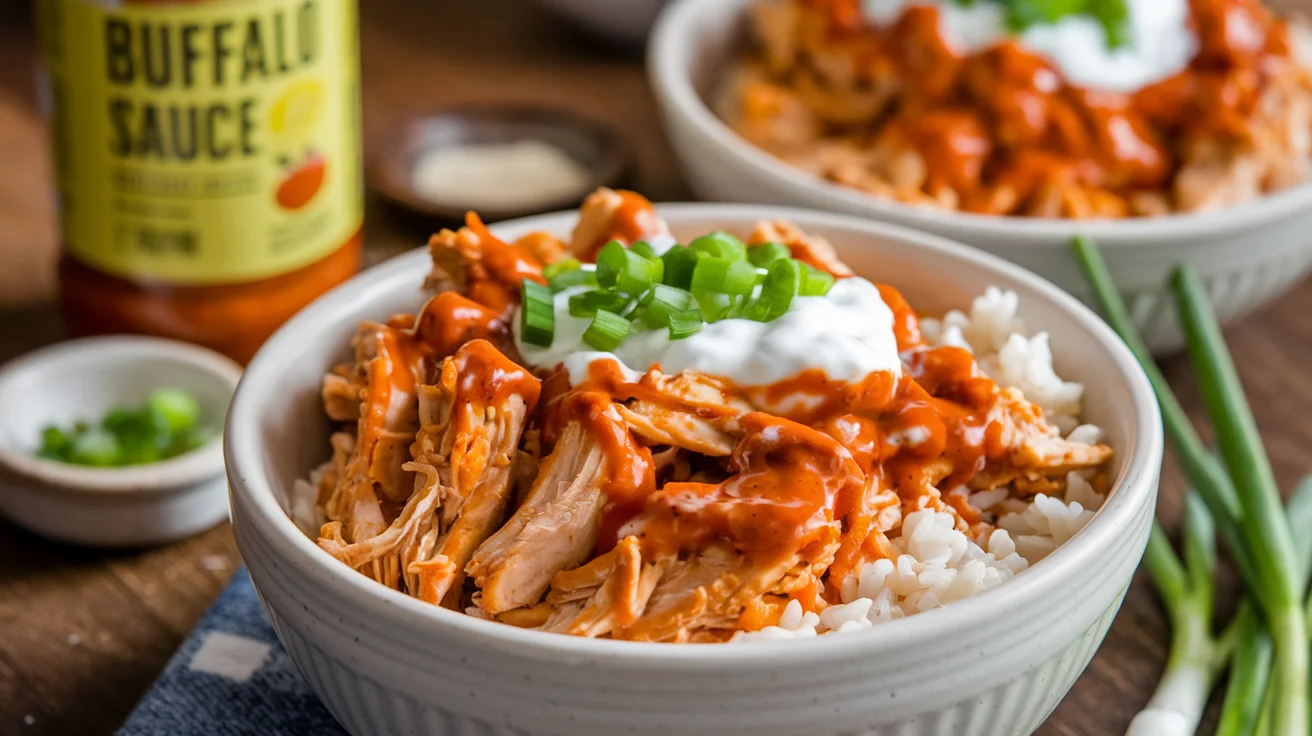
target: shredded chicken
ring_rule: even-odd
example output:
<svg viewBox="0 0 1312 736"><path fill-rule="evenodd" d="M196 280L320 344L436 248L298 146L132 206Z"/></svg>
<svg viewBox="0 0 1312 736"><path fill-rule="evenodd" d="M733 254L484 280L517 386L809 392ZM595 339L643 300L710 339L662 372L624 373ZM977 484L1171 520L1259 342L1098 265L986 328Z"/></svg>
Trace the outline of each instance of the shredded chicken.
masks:
<svg viewBox="0 0 1312 736"><path fill-rule="evenodd" d="M558 572L582 562L595 545L598 519L605 502L606 454L599 440L581 422L572 422L564 431L553 452L546 459L525 501L505 525L478 548L466 569L480 591L478 605L490 613L495 614L537 602Z"/></svg>
<svg viewBox="0 0 1312 736"><path fill-rule="evenodd" d="M926 510L951 516L942 523L979 540L1004 525L990 509L1014 508L1037 493L1062 494L1076 472L1086 493L1107 491L1100 472L1113 453L1109 447L1066 438L1038 405L989 378L971 353L958 347L925 345L915 313L894 290L879 287L896 316L903 369L835 387L828 379L750 388L695 371L667 374L655 366L640 376L595 362L587 380L574 386L567 372L524 367L510 329L517 279L540 278L540 264L568 256L563 242L540 233L509 243L495 240L472 215L466 227L433 236L430 287L439 290L417 313L359 326L353 360L324 376L320 398L333 423L332 457L314 472L296 516L298 524L318 527L318 547L353 569L416 599L505 624L579 636L666 642L714 642L777 624L791 600L819 613L855 588L864 565L902 555L904 518ZM612 238L628 241L667 232L646 201L630 193L599 190L585 204L568 251L584 257ZM783 221L758 223L749 243L784 242L797 258L841 278L851 273L828 242ZM804 408L780 417L762 410L770 389L785 386ZM972 506L972 493L990 497L989 510Z"/></svg>
<svg viewBox="0 0 1312 736"><path fill-rule="evenodd" d="M595 260L595 253L610 240L617 240L629 244L641 239L659 236L669 236L668 228L655 212L650 202L634 192L600 188L585 199L580 210L580 216L570 239L570 250L573 256L588 261Z"/></svg>

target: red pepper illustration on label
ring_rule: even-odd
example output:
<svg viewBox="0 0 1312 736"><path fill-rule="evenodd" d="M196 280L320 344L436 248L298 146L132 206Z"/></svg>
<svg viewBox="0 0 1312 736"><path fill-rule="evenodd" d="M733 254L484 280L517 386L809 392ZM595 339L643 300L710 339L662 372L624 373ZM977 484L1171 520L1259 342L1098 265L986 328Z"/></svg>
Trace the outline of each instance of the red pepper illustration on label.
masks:
<svg viewBox="0 0 1312 736"><path fill-rule="evenodd" d="M287 172L277 188L276 199L279 205L288 210L297 210L307 205L321 189L326 176L326 160L318 151L311 151L305 160L293 169Z"/></svg>

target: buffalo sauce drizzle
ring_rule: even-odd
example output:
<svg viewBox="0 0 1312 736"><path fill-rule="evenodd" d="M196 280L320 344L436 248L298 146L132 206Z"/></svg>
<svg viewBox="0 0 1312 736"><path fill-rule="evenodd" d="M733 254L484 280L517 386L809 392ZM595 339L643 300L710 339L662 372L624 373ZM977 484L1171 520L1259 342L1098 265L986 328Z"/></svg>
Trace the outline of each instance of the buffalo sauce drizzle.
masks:
<svg viewBox="0 0 1312 736"><path fill-rule="evenodd" d="M651 202L636 192L625 190L615 190L620 200L611 216L609 227L590 243L579 258L586 262L595 262L598 253L602 247L612 240L616 240L626 245L657 235L668 233L665 222L660 218Z"/></svg>
<svg viewBox="0 0 1312 736"><path fill-rule="evenodd" d="M466 228L478 238L477 254L465 254L469 267L466 297L508 318L510 312L518 301L522 282L526 279L542 284L546 283L542 273L542 264L524 249L496 238L487 228L476 213L469 211L466 216Z"/></svg>
<svg viewBox="0 0 1312 736"><path fill-rule="evenodd" d="M751 412L736 420L743 436L726 463L734 474L721 483L670 482L646 499L639 528L645 554L664 555L703 548L716 539L728 540L745 554L799 550L824 537L841 505L840 496L854 496L862 478L850 454L833 438L813 428L763 412Z"/></svg>
<svg viewBox="0 0 1312 736"><path fill-rule="evenodd" d="M796 0L804 9L817 13L827 33L823 41L827 52L845 50L854 56L856 68L876 82L897 79L904 94L896 113L880 127L879 136L916 149L924 158L927 170L926 192L936 196L945 188L956 192L964 209L1003 214L1019 210L1046 185L1079 184L1113 195L1103 207L1121 207L1128 194L1166 187L1177 169L1176 148L1167 142L1219 136L1223 141L1247 141L1250 120L1270 76L1289 64L1290 27L1255 0L1190 0L1190 19L1201 49L1188 67L1174 76L1130 94L1086 90L1066 83L1048 62L1013 39L967 55L953 50L941 35L938 7L909 6L894 23L882 29L864 21L859 0ZM1100 214L1125 214L1100 208Z"/></svg>
<svg viewBox="0 0 1312 736"><path fill-rule="evenodd" d="M829 570L831 595L837 591L836 583L879 552L874 524L881 509L873 502L886 489L896 490L903 504L916 509L920 495L965 484L1004 448L988 439L997 386L980 372L971 353L956 347L924 348L916 317L895 289L880 287L894 313L899 346L904 348L902 377L878 372L855 384L841 384L814 370L746 396L775 404L797 395L794 411L738 414L727 407L686 401L659 390L651 372L635 382L627 379L614 361L594 361L585 382L572 390L564 370L552 375L543 391L560 405L549 411L544 438L553 443L567 421L582 421L602 447L608 467L605 491L609 498L600 523L597 552L607 551L618 542L621 532L640 534L645 557L701 550L714 541L726 542L742 554L792 554L824 538L825 530L841 525L841 542ZM631 400L651 402L674 411L722 421L739 440L732 454L721 461L728 478L722 482L668 482L658 489L650 450L637 441L610 405ZM947 500L968 525L980 521L977 511L950 495Z"/></svg>

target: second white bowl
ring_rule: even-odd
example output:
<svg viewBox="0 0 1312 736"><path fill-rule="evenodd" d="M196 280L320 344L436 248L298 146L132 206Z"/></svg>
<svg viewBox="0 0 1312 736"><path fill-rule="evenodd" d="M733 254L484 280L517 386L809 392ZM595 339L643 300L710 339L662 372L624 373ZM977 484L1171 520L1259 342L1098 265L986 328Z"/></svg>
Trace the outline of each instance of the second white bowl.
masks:
<svg viewBox="0 0 1312 736"><path fill-rule="evenodd" d="M663 113L666 130L694 191L707 200L785 204L842 212L931 232L980 248L1037 272L1087 302L1092 295L1070 254L1069 242L1077 231L1092 235L1102 247L1113 275L1127 297L1130 310L1151 348L1160 353L1178 349L1183 344L1167 283L1171 269L1184 262L1198 269L1221 319L1229 321L1269 302L1303 279L1312 267L1312 185L1306 184L1236 207L1211 213L1113 221L1086 221L987 216L916 208L827 182L801 171L748 143L721 121L708 105L745 45L745 8L754 0L677 0L663 12L651 34L648 55L649 78Z"/></svg>

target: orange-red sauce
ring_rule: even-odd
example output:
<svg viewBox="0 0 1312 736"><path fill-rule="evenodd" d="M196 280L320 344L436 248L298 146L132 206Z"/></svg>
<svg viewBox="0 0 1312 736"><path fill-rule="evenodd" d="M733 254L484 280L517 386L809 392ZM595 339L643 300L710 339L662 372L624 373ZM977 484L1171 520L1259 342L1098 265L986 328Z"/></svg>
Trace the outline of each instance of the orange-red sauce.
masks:
<svg viewBox="0 0 1312 736"><path fill-rule="evenodd" d="M1177 170L1180 147L1200 138L1224 142L1245 140L1253 111L1269 75L1285 66L1290 56L1289 28L1256 0L1190 0L1192 21L1201 49L1189 67L1175 76L1133 94L1094 92L1068 85L1046 61L1014 40L964 56L950 48L940 34L937 7L910 6L893 25L883 29L864 22L859 0L796 0L808 16L800 27L824 29L818 34L802 31L802 40L828 55L847 52L854 59L857 78L871 84L897 83L901 101L890 117L878 121L874 136L920 152L927 165L926 193L937 196L950 188L964 209L999 214L1023 211L1028 201L1046 187L1074 184L1099 194L1093 215L1125 215L1127 198L1135 192L1165 190Z"/></svg>
<svg viewBox="0 0 1312 736"><path fill-rule="evenodd" d="M599 551L615 545L622 527L641 534L645 554L671 554L704 547L711 540L724 540L743 553L802 550L835 521L843 525L842 541L830 574L839 579L874 554L872 526L880 510L873 501L882 489L893 488L909 503L936 487L951 488L964 484L1004 448L988 441L997 385L980 373L971 354L958 348L916 348L905 354L906 373L896 382L887 374L874 374L861 384L844 386L812 371L764 390L772 402L797 393L815 399L788 417L755 412L737 417L722 407L694 406L656 390L651 373L636 383L628 382L612 361L598 361L591 366L589 381L571 392L562 372L553 378L571 408L550 412L550 424L585 417L605 448L608 464L625 483L609 483L610 500L601 524ZM740 440L732 455L723 460L724 482L669 482L657 491L651 472L651 457L622 424L603 412L610 402L637 399L720 421ZM915 314L900 317L905 334L919 338ZM980 520L972 508L963 511L967 524ZM965 499L950 496L945 501L957 508Z"/></svg>
<svg viewBox="0 0 1312 736"><path fill-rule="evenodd" d="M621 203L612 216L610 227L586 247L580 259L586 262L595 262L597 254L604 245L612 240L617 240L626 245L666 232L665 226L651 202L638 193L626 190L615 190L621 199Z"/></svg>
<svg viewBox="0 0 1312 736"><path fill-rule="evenodd" d="M833 520L840 495L858 493L862 475L849 455L836 440L810 427L757 411L738 418L744 436L727 463L733 475L720 484L687 482L669 483L646 499L639 528L645 554L659 555L703 548L716 538L730 541L737 549L747 552L799 549L814 541Z"/></svg>

